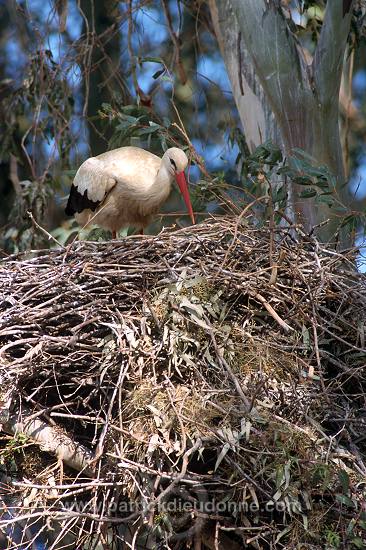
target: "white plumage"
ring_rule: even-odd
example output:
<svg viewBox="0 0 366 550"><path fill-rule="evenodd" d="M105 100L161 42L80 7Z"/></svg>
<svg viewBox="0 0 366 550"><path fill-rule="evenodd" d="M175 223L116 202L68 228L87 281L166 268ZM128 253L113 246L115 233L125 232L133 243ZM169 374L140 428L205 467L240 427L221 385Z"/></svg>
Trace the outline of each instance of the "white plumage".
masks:
<svg viewBox="0 0 366 550"><path fill-rule="evenodd" d="M135 147L122 147L88 159L81 165L76 174L72 185L66 211L68 215L74 215L80 225L85 226L93 223L111 231L114 237L119 229L128 226L134 226L142 229L146 227L170 194L172 184L175 178L185 201L193 223L194 217L184 174L188 161L186 154L180 148L169 148L161 158L143 149Z"/></svg>

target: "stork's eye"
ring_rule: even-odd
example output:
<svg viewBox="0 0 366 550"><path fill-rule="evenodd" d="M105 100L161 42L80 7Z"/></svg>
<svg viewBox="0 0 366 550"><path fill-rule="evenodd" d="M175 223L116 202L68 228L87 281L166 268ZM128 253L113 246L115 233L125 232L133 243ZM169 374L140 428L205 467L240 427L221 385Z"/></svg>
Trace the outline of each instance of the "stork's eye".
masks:
<svg viewBox="0 0 366 550"><path fill-rule="evenodd" d="M177 169L177 168L176 164L174 160L170 158L170 162L174 168L176 171Z"/></svg>

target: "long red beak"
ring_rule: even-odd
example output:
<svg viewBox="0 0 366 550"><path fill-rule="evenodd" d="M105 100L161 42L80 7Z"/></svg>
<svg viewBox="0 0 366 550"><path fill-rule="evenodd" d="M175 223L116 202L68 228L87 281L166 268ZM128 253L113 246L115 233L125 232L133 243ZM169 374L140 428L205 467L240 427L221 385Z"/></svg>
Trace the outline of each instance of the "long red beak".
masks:
<svg viewBox="0 0 366 550"><path fill-rule="evenodd" d="M193 211L190 199L187 182L185 176L184 171L180 172L175 175L176 179L178 185L185 202L186 205L193 224L195 224L195 220Z"/></svg>

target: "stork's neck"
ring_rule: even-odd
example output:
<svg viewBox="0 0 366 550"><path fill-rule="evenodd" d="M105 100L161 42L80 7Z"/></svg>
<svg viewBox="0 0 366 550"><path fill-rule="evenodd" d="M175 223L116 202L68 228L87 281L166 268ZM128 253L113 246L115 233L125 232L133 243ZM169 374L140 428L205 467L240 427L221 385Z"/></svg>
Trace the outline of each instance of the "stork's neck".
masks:
<svg viewBox="0 0 366 550"><path fill-rule="evenodd" d="M150 200L159 204L165 200L169 195L174 178L174 175L169 172L162 162L161 165L154 181L150 189Z"/></svg>

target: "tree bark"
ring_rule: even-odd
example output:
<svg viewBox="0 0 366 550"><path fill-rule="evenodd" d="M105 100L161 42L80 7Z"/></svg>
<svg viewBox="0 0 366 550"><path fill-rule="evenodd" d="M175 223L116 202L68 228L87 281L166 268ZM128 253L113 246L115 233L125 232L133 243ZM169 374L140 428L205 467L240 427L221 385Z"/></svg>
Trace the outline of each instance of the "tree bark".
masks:
<svg viewBox="0 0 366 550"><path fill-rule="evenodd" d="M262 143L270 139L280 146L282 142L281 134L273 112L253 65L251 57L245 45L240 27L232 6L231 0L210 0L210 6L211 16L219 46L223 57L230 80L240 119L244 129L248 147L251 153Z"/></svg>
<svg viewBox="0 0 366 550"><path fill-rule="evenodd" d="M354 1L332 0L327 3L324 21L312 64L308 65L301 47L289 27L278 0L210 0L211 13L225 63L232 83L234 96L244 128L248 143L258 144L258 139L271 137L277 144L281 144L285 155L291 155L293 148L301 148L313 157L316 164L326 165L336 178L335 197L341 204L348 204L348 195L345 189L345 179L339 129L339 91L344 57ZM337 214L326 205L319 204L315 199L301 199L299 187L292 185L292 194L296 221L301 222L307 231L330 217L331 222L317 232L322 241L332 240L338 224ZM251 93L243 98L244 85L240 87L240 79L246 85L248 81L248 66L252 67ZM240 62L240 50L233 47L238 38L245 44L247 63ZM349 244L347 238L342 236L342 246ZM279 129L280 139L276 138Z"/></svg>
<svg viewBox="0 0 366 550"><path fill-rule="evenodd" d="M42 450L55 455L58 460L62 460L68 466L80 472L84 475L90 477L94 477L94 472L91 466L94 456L90 450L78 443L61 429L49 425L38 418L33 418L30 411L23 408L22 412L13 413L4 423L3 428L4 432L12 434L23 434L32 439Z"/></svg>

